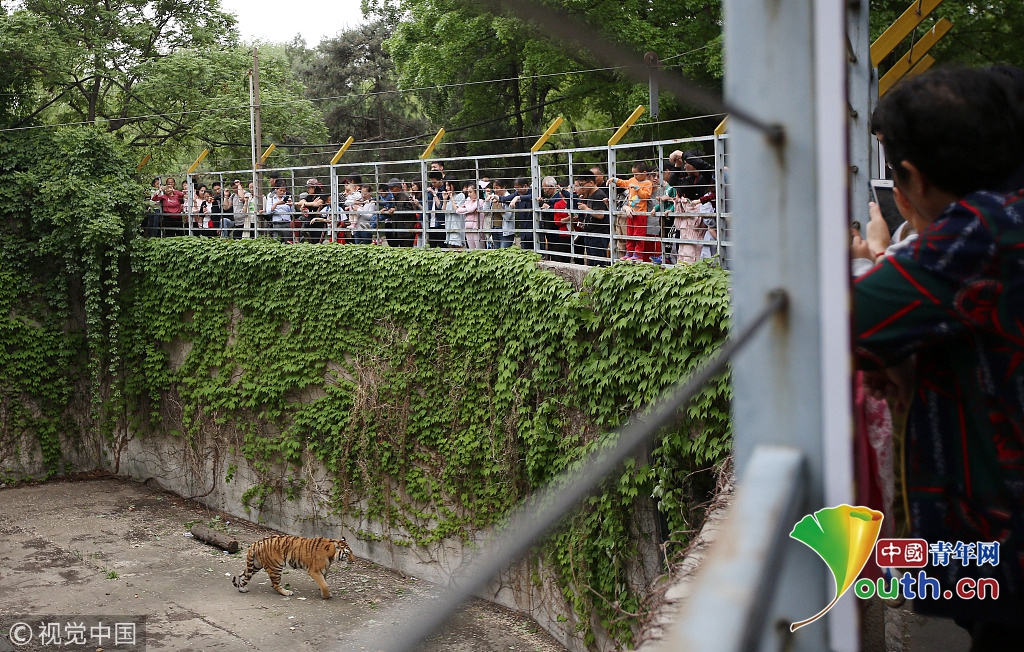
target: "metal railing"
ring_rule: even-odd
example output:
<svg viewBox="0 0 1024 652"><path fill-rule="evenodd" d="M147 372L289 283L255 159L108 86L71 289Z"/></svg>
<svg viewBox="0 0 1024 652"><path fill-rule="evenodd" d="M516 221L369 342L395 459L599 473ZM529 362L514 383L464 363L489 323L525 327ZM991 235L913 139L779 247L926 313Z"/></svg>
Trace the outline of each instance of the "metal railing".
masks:
<svg viewBox="0 0 1024 652"><path fill-rule="evenodd" d="M642 260L674 264L719 256L727 262L731 215L728 210L727 134L709 136L490 156L451 157L265 169L219 171L187 175L183 213L149 215L144 234L150 236L272 237L287 242L348 243L385 242L393 246L430 246L454 249L499 248L515 244L538 252L547 259L586 265L607 265L634 250ZM198 181L227 188L233 180L273 177L284 180L287 196L297 203L308 179L322 180L321 193L329 199L322 211L292 211L274 215L268 197L253 192L248 213L240 220L232 213L196 212ZM606 182L609 178L630 179L632 165L641 162L655 169L649 176L653 195L634 211L643 232L627 231L626 192ZM663 171L672 151L708 148L712 150L699 156L708 163L710 174L692 179L682 171L674 188L668 184L668 173ZM353 226L354 213L346 204L345 195L354 189L343 182L353 178L372 187L371 199L377 202L376 221L369 228ZM596 184L608 194L604 210L585 212L578 208L587 191L575 187L581 173L595 168L602 173ZM478 194L481 205L470 223L457 213L457 196L468 181ZM460 186L438 206L429 174L432 165L443 166L446 179ZM411 203L404 208L385 214L380 205L388 201L390 180L400 179ZM495 199L494 184L502 184L510 197L516 195L515 179L523 179L527 208L513 208ZM544 177L553 177L559 182L556 196L542 184ZM686 193L675 202L663 198ZM554 207L559 198L565 201L565 207Z"/></svg>

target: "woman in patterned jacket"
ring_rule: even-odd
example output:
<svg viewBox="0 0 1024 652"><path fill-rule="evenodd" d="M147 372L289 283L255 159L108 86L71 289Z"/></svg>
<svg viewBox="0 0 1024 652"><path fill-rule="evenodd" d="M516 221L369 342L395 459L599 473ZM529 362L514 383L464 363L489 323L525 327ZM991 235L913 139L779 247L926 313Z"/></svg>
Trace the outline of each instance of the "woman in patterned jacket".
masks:
<svg viewBox="0 0 1024 652"><path fill-rule="evenodd" d="M873 373L875 387L894 381L911 400L905 435L904 484L911 535L930 542L932 563L925 571L940 582L941 592L913 602L917 611L952 617L973 634L974 650L1014 650L1024 638L1024 371L1024 190L1007 191L1006 184L1024 162L1024 120L1020 119L1024 85L1015 86L1010 76L987 70L941 70L901 83L883 97L873 117L873 130L883 144L897 189L925 224L915 244L881 260L853 284L854 342L860 367ZM984 577L999 580L999 600L958 599L958 580ZM901 367L912 369L912 375L893 372Z"/></svg>

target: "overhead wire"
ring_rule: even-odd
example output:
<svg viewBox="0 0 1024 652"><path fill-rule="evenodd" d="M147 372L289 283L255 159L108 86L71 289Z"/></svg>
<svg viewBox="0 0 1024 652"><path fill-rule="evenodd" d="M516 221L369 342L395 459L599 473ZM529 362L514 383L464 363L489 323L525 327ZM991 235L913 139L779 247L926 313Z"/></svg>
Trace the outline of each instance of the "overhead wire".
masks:
<svg viewBox="0 0 1024 652"><path fill-rule="evenodd" d="M400 94L485 84L502 83L506 82L576 74L584 74L615 69L617 67L607 67L585 70L577 70L558 73L546 73L509 78L483 80L427 86L356 93L270 102L261 102L261 107L274 107L306 102L316 102L332 100L371 97L393 94ZM122 121L179 116L237 110L249 110L249 104L245 104L194 110L135 115L117 119ZM43 125L36 125L14 128L0 128L0 132L87 125L94 121L76 121Z"/></svg>
<svg viewBox="0 0 1024 652"><path fill-rule="evenodd" d="M505 82L600 72L622 69L626 66L608 66L600 68L536 74L515 77L452 83L418 87L393 89L308 98L261 103L261 107L274 107L306 102L316 102L343 99L374 97L384 95L409 93ZM120 121L132 121L156 118L166 118L225 111L246 110L250 108L249 104L245 104L192 110L144 114L116 118ZM82 126L93 124L95 121L75 121L61 123L0 128L0 133L72 126ZM663 60L668 60L700 50L707 46L668 57Z"/></svg>
<svg viewBox="0 0 1024 652"><path fill-rule="evenodd" d="M446 141L444 145L466 145L505 142L519 140L534 140L542 134L528 134L521 137L517 136L459 141ZM614 132L618 127L610 126L553 133L552 138L567 138L572 136L604 132ZM376 152L419 148L423 145L415 144L406 144L404 145L391 145L380 147L351 147L348 152ZM720 113L712 113L703 115L642 123L642 126L667 124L718 117L725 115ZM334 154L337 149L326 149L321 151L311 152L302 152L302 156L312 156ZM249 161L250 157L228 158L216 157L217 161L223 163L238 161ZM336 147L341 146L329 144L325 146ZM373 145L370 141L365 145Z"/></svg>
<svg viewBox="0 0 1024 652"><path fill-rule="evenodd" d="M702 46L685 52L670 56L660 59L660 62L664 63L664 62L696 52L710 47L711 43L708 43Z"/></svg>

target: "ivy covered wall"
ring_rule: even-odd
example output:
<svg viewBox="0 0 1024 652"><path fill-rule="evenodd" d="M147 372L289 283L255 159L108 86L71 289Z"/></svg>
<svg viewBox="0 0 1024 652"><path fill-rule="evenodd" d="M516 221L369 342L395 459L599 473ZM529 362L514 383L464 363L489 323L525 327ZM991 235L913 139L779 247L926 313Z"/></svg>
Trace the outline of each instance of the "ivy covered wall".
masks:
<svg viewBox="0 0 1024 652"><path fill-rule="evenodd" d="M109 133L89 127L4 133L0 139L0 477L26 469L57 472L67 451L61 442L81 443L81 435L105 418L105 405L113 386L101 379L122 373L118 351L122 277L127 267L129 247L137 232L144 187L137 178L132 157Z"/></svg>
<svg viewBox="0 0 1024 652"><path fill-rule="evenodd" d="M536 265L536 255L515 250L451 253L374 247L283 245L268 241L185 238L146 240L137 237L142 191L129 158L109 136L92 130L68 131L0 141L0 376L0 472L18 472L19 460L35 457L44 473L59 472L72 459L118 471L121 451L154 435L173 435L202 455L212 440L243 456L259 477L244 493L255 516L267 499L291 496L306 482L298 468L313 459L334 476L328 505L338 517L354 523L380 522L391 545L426 546L447 538L472 540L480 530L497 524L520 499L598 446L636 409L693 369L723 338L727 324L727 273L706 264L665 270L638 264L591 271L581 289ZM663 434L647 454L612 479L538 549L578 616L584 640L609 637L627 647L648 610L645 590L628 579L638 546L635 512L654 503L660 511L669 549L685 547L713 479L705 470L723 459L729 448L728 384L720 378L693 401L680 425ZM234 468L224 465L220 482L233 481Z"/></svg>
<svg viewBox="0 0 1024 652"><path fill-rule="evenodd" d="M607 439L606 433L695 367L723 337L727 314L727 274L712 266L700 265L665 270L643 265L619 265L590 273L582 290L536 265L536 255L515 250L452 253L372 247L284 246L265 240L178 239L136 241L132 258L133 277L124 312L124 356L131 368L122 393L137 420L131 432L168 429L198 440L211 431L223 432L265 479L247 490L249 505L257 510L269 495L296 490L304 481L298 470L309 454L337 476L332 504L339 514L386 523L392 544L424 546L448 537L472 538L474 531L495 524L523 497ZM637 549L630 529L639 501L656 497L672 539L684 545L693 526L693 472L721 460L728 448L728 385L720 379L691 404L687 418L652 449L649 464L631 465L556 534L546 548L580 617L598 611L609 634L625 643L645 608L642 593L625 580L626 568ZM284 479L274 465L283 460L297 470Z"/></svg>

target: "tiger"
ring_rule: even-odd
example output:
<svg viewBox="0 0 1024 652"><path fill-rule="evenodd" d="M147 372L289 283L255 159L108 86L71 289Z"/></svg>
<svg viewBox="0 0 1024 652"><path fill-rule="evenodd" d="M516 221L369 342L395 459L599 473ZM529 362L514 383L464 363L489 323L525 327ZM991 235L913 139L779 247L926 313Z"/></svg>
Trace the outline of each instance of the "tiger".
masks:
<svg viewBox="0 0 1024 652"><path fill-rule="evenodd" d="M248 592L247 586L253 574L264 568L271 580L273 589L284 596L291 596L293 592L282 587L280 583L283 568L285 563L294 569L305 569L318 586L324 599L331 599L331 593L324 579L324 574L333 562L344 556L353 564L356 558L344 537L333 539L321 537L311 538L283 535L275 535L258 540L249 547L246 558L246 567L243 575L232 577L232 583L241 592Z"/></svg>

